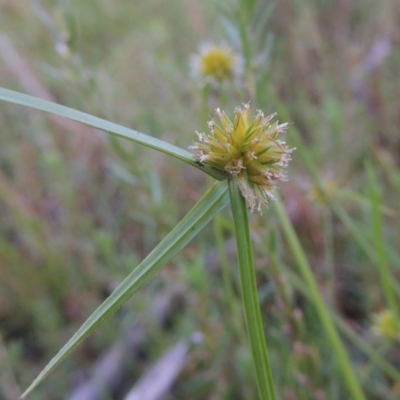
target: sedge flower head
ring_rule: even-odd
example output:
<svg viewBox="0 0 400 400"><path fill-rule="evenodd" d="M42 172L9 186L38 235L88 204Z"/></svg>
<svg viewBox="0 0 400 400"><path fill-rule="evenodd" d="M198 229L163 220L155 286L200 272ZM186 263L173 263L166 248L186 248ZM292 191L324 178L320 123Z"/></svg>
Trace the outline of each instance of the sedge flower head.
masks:
<svg viewBox="0 0 400 400"><path fill-rule="evenodd" d="M386 309L380 312L374 316L373 321L373 328L372 326L373 331L376 335L386 339L399 339L400 337L399 325L395 317L391 311Z"/></svg>
<svg viewBox="0 0 400 400"><path fill-rule="evenodd" d="M217 85L225 81L237 81L243 73L243 68L244 64L243 59L240 55L234 52L232 48L226 45L218 45L211 43L203 43L199 48L198 53L192 55L190 60L192 77L198 81L201 85L208 84Z"/></svg>
<svg viewBox="0 0 400 400"><path fill-rule="evenodd" d="M287 181L286 169L291 158L291 153L294 149L289 148L278 136L286 131L288 123L280 124L274 120L276 113L266 117L260 109L252 121L249 104L245 104L242 108L236 108L233 123L222 110L217 109L216 114L220 120L219 124L212 120L208 123L210 134L197 133L199 141L189 148L199 151L195 158L199 164L205 164L225 172L229 178L237 179L242 194L247 201L249 207L252 212L260 211L261 204L267 204L268 200L273 197L272 190L278 182Z"/></svg>

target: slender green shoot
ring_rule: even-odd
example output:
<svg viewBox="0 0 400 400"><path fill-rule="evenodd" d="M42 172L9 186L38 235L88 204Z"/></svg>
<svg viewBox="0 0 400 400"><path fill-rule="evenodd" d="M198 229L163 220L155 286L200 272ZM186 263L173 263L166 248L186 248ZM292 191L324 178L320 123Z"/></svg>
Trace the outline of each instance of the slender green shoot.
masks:
<svg viewBox="0 0 400 400"><path fill-rule="evenodd" d="M285 209L278 199L274 204L280 223L301 274L307 287L311 299L316 309L322 324L326 331L327 336L336 355L343 377L354 400L366 400L362 389L351 365L345 349L336 330L329 311L323 301L318 289L318 286L307 259L296 234L287 214Z"/></svg>
<svg viewBox="0 0 400 400"><path fill-rule="evenodd" d="M400 384L400 371L392 365L372 346L366 340L361 337L338 315L333 310L329 310L332 317L337 327L348 340L354 343L355 346L367 356L369 357L372 362L392 379ZM298 275L284 263L280 262L279 266L284 269L285 273L289 276L292 283L296 289L300 291L303 295L311 300L310 292L306 287L304 283Z"/></svg>
<svg viewBox="0 0 400 400"><path fill-rule="evenodd" d="M241 193L238 184L235 180L231 179L229 185L231 204L235 230L242 294L242 299L246 323L256 374L258 388L260 399L265 400L275 400L275 393L271 369L268 354L259 303L252 246L250 236L246 201Z"/></svg>
<svg viewBox="0 0 400 400"><path fill-rule="evenodd" d="M367 174L369 182L369 187L371 203L372 230L373 242L375 249L376 257L375 257L380 277L382 289L388 306L396 320L398 323L398 307L393 282L395 281L392 276L388 265L384 240L382 225L382 218L380 210L381 196L379 190L375 173L371 166L368 162L366 165Z"/></svg>
<svg viewBox="0 0 400 400"><path fill-rule="evenodd" d="M227 179L227 175L211 167L201 165L195 162L191 153L174 145L161 140L108 121L65 106L61 105L32 96L2 88L0 88L0 100L29 107L73 120L104 131L167 154L185 162L219 180Z"/></svg>
<svg viewBox="0 0 400 400"><path fill-rule="evenodd" d="M174 256L188 244L191 239L195 237L206 224L228 204L229 200L227 193L227 186L225 181L214 185L182 220L127 277L104 302L100 305L75 334L64 346L49 363L23 394L22 398L27 395L41 382L86 338L107 319L126 301L160 271L162 267L168 263L171 259Z"/></svg>

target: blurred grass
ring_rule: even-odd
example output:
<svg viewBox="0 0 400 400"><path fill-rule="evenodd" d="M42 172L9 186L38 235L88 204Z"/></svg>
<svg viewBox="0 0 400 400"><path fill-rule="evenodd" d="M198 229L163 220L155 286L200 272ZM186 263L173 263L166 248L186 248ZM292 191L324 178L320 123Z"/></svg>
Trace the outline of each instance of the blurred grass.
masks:
<svg viewBox="0 0 400 400"><path fill-rule="evenodd" d="M297 147L289 173L290 181L282 187L282 200L325 299L335 317L379 356L399 369L399 342L372 335L371 327L373 314L385 308L395 309L399 298L399 221L400 79L400 6L396 0L355 2L309 0L305 1L273 1L267 30L260 31L261 42L271 41L271 49L248 74L249 85L244 95L227 91L225 109L251 99L253 107L269 112L278 111L279 120L293 122L288 133L288 144ZM9 362L21 387L26 387L55 352L65 343L87 316L200 198L208 182L199 172L157 153L95 131L68 129L43 114L3 103L0 109L0 329L7 347ZM0 0L0 35L9 41L31 73L58 102L106 118L186 148L195 139L194 132L203 128L200 90L189 78L189 56L202 40L230 40L219 17L234 9L229 1L221 12L216 1L128 2L97 1L95 7L89 2ZM65 362L30 398L58 399L83 380L100 353L122 335L126 321L146 313L155 293L174 283L183 292L186 305L169 332L149 325L150 358L159 356L167 346L199 329L204 334L204 343L193 352L191 361L174 389L173 398L243 399L256 397L250 354L241 327L245 325L238 303L238 273L231 253L223 263L232 268L231 276L210 267L210 251L216 249L212 228L202 234L167 268ZM346 391L311 301L301 292L295 258L290 254L272 207L251 220L259 285L276 388L282 399L346 399ZM352 340L342 336L368 399L398 399L400 383ZM29 89L18 69L10 67L10 52L0 51L0 86L28 93ZM222 215L217 234L228 240L233 235L231 223ZM254 32L249 32L248 51L256 54L261 48ZM217 96L211 93L211 106L219 106ZM260 16L265 5L255 2ZM228 295L223 285L231 280Z"/></svg>

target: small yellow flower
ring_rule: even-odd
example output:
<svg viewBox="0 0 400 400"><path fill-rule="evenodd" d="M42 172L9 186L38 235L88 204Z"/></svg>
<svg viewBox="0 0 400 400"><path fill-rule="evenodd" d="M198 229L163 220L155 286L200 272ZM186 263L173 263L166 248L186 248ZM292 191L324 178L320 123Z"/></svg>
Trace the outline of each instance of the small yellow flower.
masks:
<svg viewBox="0 0 400 400"><path fill-rule="evenodd" d="M288 123L281 124L272 121L276 114L265 117L260 109L252 121L249 104L245 104L243 108L237 107L233 124L225 113L217 109L216 113L221 122L219 126L213 119L208 124L211 134L197 133L199 141L189 148L199 151L199 154L195 156L196 161L202 164L206 164L228 173L230 177L238 180L242 195L246 198L251 212L259 211L262 203L267 204L269 198L273 198L272 191L277 182L288 180L285 171L291 158L291 152L295 149L290 149L283 141L278 140L278 136L286 131Z"/></svg>
<svg viewBox="0 0 400 400"><path fill-rule="evenodd" d="M211 84L216 85L226 81L236 81L243 73L243 58L232 50L228 45L217 45L210 43L203 43L199 48L199 52L191 56L191 75L202 84Z"/></svg>
<svg viewBox="0 0 400 400"><path fill-rule="evenodd" d="M375 315L373 319L373 325L372 330L376 335L386 339L400 339L400 334L399 327L395 317L391 311L386 309L382 311Z"/></svg>

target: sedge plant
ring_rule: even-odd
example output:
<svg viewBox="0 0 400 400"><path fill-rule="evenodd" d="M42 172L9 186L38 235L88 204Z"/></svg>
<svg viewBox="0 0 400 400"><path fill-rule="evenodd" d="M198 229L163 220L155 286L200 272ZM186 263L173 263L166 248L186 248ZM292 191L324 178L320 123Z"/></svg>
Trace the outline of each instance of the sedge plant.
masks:
<svg viewBox="0 0 400 400"><path fill-rule="evenodd" d="M233 119L218 108L216 112L217 120L211 120L207 126L209 133L197 132L197 139L191 147L195 154L160 140L85 113L43 100L5 89L0 89L0 100L29 107L71 119L164 153L180 160L204 172L217 181L193 208L153 250L125 279L97 309L49 363L24 393L24 398L41 382L86 338L121 306L126 301L152 278L213 219L230 203L233 217L237 248L242 304L260 399L271 400L276 398L273 378L260 308L248 217L248 212L256 213L274 197L273 192L276 185L287 180L286 171L293 150L281 138L289 124L276 122L274 113L266 117L260 110L252 117L249 103L235 109ZM205 123L208 110L205 100L211 86L222 84L226 81L235 83L251 70L251 47L249 29L251 14L239 14L244 16L239 24L240 28L237 37L241 39L244 58L225 45L217 46L209 43L201 47L198 56L192 58L192 75L203 82L203 95L202 118ZM276 209L290 246L304 278L306 290L310 293L337 357L349 389L355 399L363 400L362 390L351 368L338 335L318 292L316 283L278 198ZM263 96L248 84L243 92L247 98L258 99ZM270 14L268 9L259 24L259 37ZM250 79L259 83L265 80L265 74L260 74ZM260 52L266 60L269 53L268 43ZM233 27L227 16L225 25ZM221 103L227 104L221 91ZM243 100L243 94L236 96Z"/></svg>
<svg viewBox="0 0 400 400"><path fill-rule="evenodd" d="M388 378L386 383L400 382L398 370L390 364L386 348L380 349L372 339L398 342L398 308L396 304L399 292L395 273L399 267L394 234L386 238L384 217L390 215L383 204L389 197L382 191L387 188L383 173L398 194L400 186L397 166L386 159L384 148L379 148L375 162L365 165L367 196L362 198L359 193L346 191L347 184L332 189L321 180L321 166L317 154L322 156L326 165L330 158L324 152L324 142L329 135L323 118L314 117L324 115L324 105L335 101L335 90L325 93L319 84L327 79L326 68L308 69L304 66L315 65L315 59L328 60L324 63L336 66L337 54L333 51L323 53L323 48L313 48L315 42L304 38L324 39L324 34L335 37L327 28L315 32L313 24L304 24L305 16L322 17L324 21L332 9L311 4L291 4L274 19L270 18L272 8L281 8L278 4L244 0L219 3L223 17L220 25L226 32L227 40L220 45L205 44L199 47L199 57L192 57L192 77L202 81L203 97L211 102L203 101L201 111L203 126L196 126L199 130L209 132L206 124L213 100L223 110L232 110L234 105L251 100L251 105L278 111L280 119L295 122L289 128L290 143L297 147L296 156L319 195L323 207L325 252L329 274L326 299L322 298L311 263L310 251L299 237L279 198L271 203L267 226L271 230L270 215L277 220L277 236L281 230L285 247L284 257L276 257L275 271L267 270L268 278L283 271L290 277L290 283L306 300L314 312L312 321L307 321L305 340L333 356L331 360L317 362L318 376L306 375L310 382L332 376L326 387L326 396L335 395L328 388L336 388L336 397L362 399L376 381L376 372ZM276 357L276 349L268 356L259 309L246 207L257 211L270 196L272 184L283 179L284 168L269 172L267 182L258 162L267 160L255 152L244 155L237 140L233 141L231 126L235 127L235 118L242 118L247 113L249 126L254 122L245 106L236 110L236 115L224 124L225 114L219 110L216 120L210 123L210 133L200 133L195 144L196 156L185 150L112 123L63 107L2 89L0 97L5 100L71 118L110 133L112 138L119 136L170 155L208 174L211 188L192 210L143 262L138 265L113 294L89 319L51 362L26 393L43 379L83 340L123 303L151 278L211 220L215 221L216 241L220 256L228 306L237 311L234 271L228 261L222 262L224 246L220 211L231 203L236 230L244 310L261 398L274 398L273 377L277 387L282 388L282 379L295 379L293 369ZM359 262L373 265L384 295L376 310L371 337L363 331L357 333L334 306L334 291L338 276L335 268L341 260L333 230L338 226L347 233L349 249L360 252ZM348 130L353 126L367 138L369 130L364 131L351 113L340 113L333 136L335 152L330 149L336 170L340 142L343 138L345 115L349 114L353 119ZM274 48L274 76L270 75L269 64L274 22L285 35L275 38L279 45ZM344 206L344 200L358 206L370 217L364 221L354 219ZM308 84L309 93L317 94L318 107L311 107L303 93ZM356 375L342 341L343 336L359 367ZM277 157L288 157L287 148L281 144L273 148ZM279 58L279 49L288 48L292 56L285 59ZM354 110L351 96L347 96L342 109ZM241 336L244 332L240 318L235 318L235 328ZM268 248L263 255L270 260L274 259L273 249ZM314 133L308 137L313 146L303 144L306 131ZM219 63L201 65L200 60L208 62L219 58ZM266 325L271 340L275 326ZM318 326L318 338L313 336L313 326ZM363 118L366 124L373 126L372 119ZM382 130L381 120L372 114ZM334 363L340 378L330 367ZM301 83L290 76L301 76ZM394 100L385 110L396 106ZM305 76L299 71L313 71ZM279 174L281 178L273 180L274 174ZM215 84L224 90L215 91ZM296 91L291 89L296 81ZM221 140L223 145L213 142ZM345 46L340 46L341 54Z"/></svg>
<svg viewBox="0 0 400 400"><path fill-rule="evenodd" d="M261 92L267 86L266 65L270 51L270 40L265 41L265 32L271 11L268 7L257 10L255 3L250 7L248 2L238 2L235 7L223 10L223 21L229 37L233 38L232 47L207 44L201 47L198 54L192 58L192 74L203 86L202 119L208 111L207 98L211 86L219 96L219 102L225 105L231 96L227 92L238 86L241 88L235 93L241 99L241 93L245 93L249 98L262 99L266 94ZM212 120L208 125L212 136L198 133L199 141L192 148L199 151L197 162L217 166L223 165L236 181L251 211L260 211L261 204L266 203L269 198L273 197L271 190L275 182L286 181L285 169L290 159L291 149L278 139L279 134L284 133L289 125L272 123L274 115L269 116L271 124L268 129L268 133L275 132L276 146L271 146L268 152L259 154L257 139L250 146L250 151L243 157L235 157L235 148L240 155L242 143L237 147L236 131L230 134L230 121L222 111L217 110L216 114L221 123L221 127ZM317 312L320 323L324 326L326 335L335 356L344 381L349 391L355 399L364 399L363 391L335 327L331 312L324 302L319 292L317 283L309 263L303 251L286 212L280 201L276 201L274 208L298 269L303 278L306 289ZM242 109L235 110L238 126L234 128L240 131L240 123L248 124L248 104ZM267 170L268 182L261 180L260 163L271 161L272 153L276 159ZM233 49L242 48L242 59ZM303 145L296 139L296 145L303 150ZM229 154L223 149L229 144ZM237 238L237 243L244 242L243 238ZM223 142L224 146L214 142L217 140ZM265 116L257 114L256 120ZM254 61L262 59L262 65ZM229 80L230 86L223 84ZM305 161L305 163L310 163L310 157ZM238 231L235 219L236 236ZM228 129L228 136L224 136Z"/></svg>
<svg viewBox="0 0 400 400"><path fill-rule="evenodd" d="M56 368L58 364L138 290L144 285L200 232L202 228L230 202L235 228L240 275L243 308L255 370L260 399L275 399L275 392L259 304L253 255L248 222L248 210L256 212L273 197L272 190L278 182L286 180L285 170L288 164L292 150L278 136L287 129L287 124L280 124L274 120L275 115L265 117L260 110L252 120L249 103L237 108L232 122L224 112L217 110L220 124L213 121L209 122L210 134L198 133L199 140L191 147L199 152L196 155L160 140L93 116L53 103L6 89L0 89L0 100L30 107L74 120L154 149L179 159L203 171L218 180L202 198L182 220L126 278L98 308L48 364L21 397L26 396Z"/></svg>

